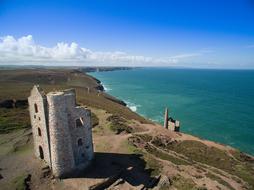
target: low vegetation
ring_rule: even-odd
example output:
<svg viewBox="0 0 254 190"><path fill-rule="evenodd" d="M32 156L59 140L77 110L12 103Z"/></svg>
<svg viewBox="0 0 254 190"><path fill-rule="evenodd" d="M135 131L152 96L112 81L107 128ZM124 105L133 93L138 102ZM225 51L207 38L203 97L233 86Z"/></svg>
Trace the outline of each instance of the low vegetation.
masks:
<svg viewBox="0 0 254 190"><path fill-rule="evenodd" d="M142 123L149 123L149 121L144 118L133 112L127 107L122 105L120 101L117 100L113 97L99 90L98 89L99 83L92 77L83 73L79 70L65 69L19 69L17 70L0 70L0 102L7 99L18 99L23 100L27 99L34 84L39 84L43 88L46 93L51 91L71 88L75 88L77 96L78 104L84 105L105 110L110 113L120 115L126 119L131 120L133 119L141 122Z"/></svg>
<svg viewBox="0 0 254 190"><path fill-rule="evenodd" d="M31 176L28 174L25 174L17 176L15 179L13 179L10 186L14 189L17 190L28 190L29 188L29 183L31 179Z"/></svg>
<svg viewBox="0 0 254 190"><path fill-rule="evenodd" d="M163 171L164 167L164 163L169 163L170 167L177 168L179 172L184 172L183 168L187 167L191 167L200 172L191 178L187 178L177 174L170 178L170 183L161 189L168 189L172 187L182 190L187 189L206 189L206 186L198 187L194 180L207 178L216 181L229 189L235 189L223 178L230 178L243 186L248 183L245 187L247 189L254 189L254 161L252 157L238 151L227 151L214 147L208 146L200 141L188 140L180 141L161 135L155 135L148 131L140 131L133 126L131 121L135 120L141 123L151 123L134 112L133 112L119 101L100 91L99 83L91 77L77 70L61 69L56 70L52 69L39 69L37 70L16 70L0 71L0 102L9 99L25 100L29 95L31 89L34 84L38 84L44 89L46 93L50 91L71 88L76 88L78 104L88 106L93 108L92 117L93 130L99 139L108 135L113 138L116 133L118 138L123 138L121 148L134 157L139 157L140 163L145 169L152 177L159 176ZM23 134L22 139L18 139L12 142L7 142L2 137L0 140L1 149L0 156L6 155L23 156L28 150L32 150L31 135L29 132L30 126L30 120L27 106L22 107L4 108L0 107L0 133L1 137L10 135L10 139L15 139L11 132ZM26 181L30 179L27 175L20 175L11 181L11 185L13 189L25 189L27 184ZM112 143L106 144L104 142L96 146L101 145L100 151L110 150L113 146L115 151L119 150ZM96 110L103 110L103 120L101 115L96 114Z"/></svg>
<svg viewBox="0 0 254 190"><path fill-rule="evenodd" d="M223 170L233 175L235 175L239 177L250 184L252 189L253 187L254 189L254 171L253 169L254 165L252 162L244 161L246 162L241 162L237 161L235 157L224 151L214 147L209 147L202 143L197 141L183 141L181 142L168 147L168 149L182 154L186 156L194 161L198 162L218 168Z"/></svg>
<svg viewBox="0 0 254 190"><path fill-rule="evenodd" d="M30 128L30 123L28 110L23 108L0 108L0 134L7 133L11 132L11 131L19 129Z"/></svg>
<svg viewBox="0 0 254 190"><path fill-rule="evenodd" d="M212 174L213 173L209 172L206 174L206 178L207 177L213 180L214 180L228 188L228 189L233 190L235 189L233 188L232 187L228 182L227 182L222 179L216 175Z"/></svg>
<svg viewBox="0 0 254 190"><path fill-rule="evenodd" d="M94 127L98 125L99 125L99 119L96 115L96 114L92 112L91 114L92 118L91 116L92 120L92 126Z"/></svg>
<svg viewBox="0 0 254 190"><path fill-rule="evenodd" d="M198 141L190 140L180 141L178 142L171 139L160 137L153 137L147 134L143 134L141 135L137 135L129 139L132 144L137 147L142 147L149 153L160 159L169 161L177 165L192 165L195 163L199 163L205 166L210 166L214 167L210 170L216 171L220 171L218 169L225 171L230 174L238 177L246 182L251 186L247 188L254 189L254 165L253 160L249 156L244 154L237 151L230 152L231 154L225 151L215 147L210 147ZM213 179L217 179L218 182L227 187L232 187L224 181L219 177L208 172L209 177ZM178 156L166 153L163 151L167 151L169 153L176 153ZM219 174L223 176L221 172L215 172ZM237 178L238 183L240 183L239 179ZM185 157L186 159L182 158Z"/></svg>
<svg viewBox="0 0 254 190"><path fill-rule="evenodd" d="M112 115L108 117L107 120L108 121L110 122L110 129L116 133L117 134L119 134L123 132L130 133L134 132L133 131L133 128L132 128L126 124L127 122L126 120L118 115Z"/></svg>
<svg viewBox="0 0 254 190"><path fill-rule="evenodd" d="M190 163L185 160L179 158L163 152L164 151L159 150L156 148L148 144L146 144L145 149L147 152L155 156L155 157L160 159L169 161L173 163L173 164L180 165L189 165Z"/></svg>
<svg viewBox="0 0 254 190"><path fill-rule="evenodd" d="M197 189L196 185L193 180L185 178L179 175L175 176L172 179L172 183L173 187L177 188L175 189L184 190L198 190L198 187Z"/></svg>

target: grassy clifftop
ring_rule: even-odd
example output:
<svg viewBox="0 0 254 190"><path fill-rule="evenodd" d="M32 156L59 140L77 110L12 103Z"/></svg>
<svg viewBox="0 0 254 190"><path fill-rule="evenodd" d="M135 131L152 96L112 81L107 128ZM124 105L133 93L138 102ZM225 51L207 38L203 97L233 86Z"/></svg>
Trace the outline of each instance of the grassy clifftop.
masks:
<svg viewBox="0 0 254 190"><path fill-rule="evenodd" d="M120 114L129 119L133 119L137 120L141 122L148 122L147 120L137 114L133 112L128 108L122 105L120 101L113 97L103 92L97 90L101 88L101 87L98 81L97 81L92 77L85 74L77 70L62 69L24 69L26 70L21 69L17 70L0 70L0 102L6 100L26 100L30 93L30 91L34 84L39 84L43 88L46 93L50 91L72 88L76 89L78 104L85 105L103 109L111 113L115 113ZM25 119L28 117L23 115L28 112L23 109L13 109L9 110L1 108L0 112L3 112L0 117L0 127L2 122L6 129L6 120L12 120L20 123L20 125L22 128L29 125L29 119ZM8 114L5 117L4 114ZM20 114L20 120L18 118Z"/></svg>
<svg viewBox="0 0 254 190"><path fill-rule="evenodd" d="M28 187L32 189L78 189L82 187L86 189L99 189L103 187L111 189L228 189L254 189L254 158L235 149L197 138L186 134L171 132L131 111L119 100L99 90L102 89L99 81L77 70L67 69L20 69L18 70L0 70L0 103L10 99L12 109L0 104L0 188L9 189L24 189ZM24 102L29 95L31 89L34 84L39 84L46 92L70 88L76 88L78 104L88 106L92 110L93 124L93 134L95 153L94 163L87 171L69 179L59 180L51 178L51 174L45 168L45 164L34 157L30 123L27 106ZM22 99L22 105L17 101Z"/></svg>

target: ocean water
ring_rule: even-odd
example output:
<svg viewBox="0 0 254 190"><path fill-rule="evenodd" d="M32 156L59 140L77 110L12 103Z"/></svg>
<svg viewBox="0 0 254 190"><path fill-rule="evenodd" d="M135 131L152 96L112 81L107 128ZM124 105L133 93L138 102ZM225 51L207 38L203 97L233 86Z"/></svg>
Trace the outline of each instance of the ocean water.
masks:
<svg viewBox="0 0 254 190"><path fill-rule="evenodd" d="M132 110L158 123L163 124L163 120L165 107L169 107L169 115L180 121L182 131L202 138L211 140L232 146L238 148L243 151L254 155L254 71L242 70L211 70L189 69L150 68L149 68L144 68L130 70L89 73L100 80L108 93L125 101Z"/></svg>

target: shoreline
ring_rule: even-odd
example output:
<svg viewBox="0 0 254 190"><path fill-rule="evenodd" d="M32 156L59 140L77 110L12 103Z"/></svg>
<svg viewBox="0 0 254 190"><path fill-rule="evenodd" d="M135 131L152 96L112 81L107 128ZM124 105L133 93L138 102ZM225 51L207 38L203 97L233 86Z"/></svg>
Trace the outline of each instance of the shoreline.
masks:
<svg viewBox="0 0 254 190"><path fill-rule="evenodd" d="M103 82L88 73L84 73L87 75L91 77L96 81L99 86L102 86L103 90L101 92L105 93L105 94L110 96L117 100L116 102L122 105L124 105L118 102L124 102L125 105L124 106L128 108L133 112L137 114L145 119L150 121L163 127L163 125L157 121L147 117L137 112L137 108L136 110L131 109L130 107L131 107L130 103L125 101L108 93L109 92L105 90L107 89L103 83ZM212 140L207 139L200 136L195 135L183 132L179 131L184 134L187 135L189 135L199 139L203 141L209 141L213 143L214 143L227 147L237 150L252 157L254 156L254 154L253 154L249 152L244 151L237 147L235 147L231 145L227 144ZM97 71L100 72L105 72L103 71Z"/></svg>
<svg viewBox="0 0 254 190"><path fill-rule="evenodd" d="M93 76L87 73L84 74L86 74L92 78L97 82L98 86L97 88L96 86L96 89L114 98L115 101L116 99L116 102L127 107L132 111L138 114L146 119L150 120L154 122L158 122L146 117L143 115L142 115L136 111L138 106L140 105L130 105L133 103L129 102L125 101L127 100L123 100L110 94L108 91L112 90L111 89L104 86L106 85L102 83L103 82ZM104 71L98 71L101 72L106 72Z"/></svg>
<svg viewBox="0 0 254 190"><path fill-rule="evenodd" d="M11 98L17 100L27 98L32 86L36 83L40 84L47 94L52 91L75 88L78 105L83 106L90 109L93 134L93 144L95 152L95 161L87 177L82 171L82 176L74 176L63 183L59 181L52 183L51 177L41 178L45 170L40 166L41 162L33 157L32 134L27 107L9 109L1 108L0 124L2 129L1 138L3 142L0 147L3 151L2 154L1 165L5 166L0 172L3 177L0 182L6 189L15 189L17 185L15 181L20 176L32 176L32 189L39 186L47 189L60 187L65 188L77 189L79 184L83 186L96 187L93 185L103 183L116 174L123 183L115 186L115 182L111 187L119 189L135 189L142 184L150 184L152 178L158 179L166 177L173 188L179 189L178 184L189 189L197 189L205 187L209 189L253 189L254 185L254 157L239 151L238 149L194 136L187 133L175 132L166 129L162 126L133 111L126 106L122 105L120 100L106 93L115 94L116 86L105 79L106 84L103 84L104 78L99 77L101 81L87 74L77 70L45 70L40 69L32 71L28 70L2 71L2 88L1 99ZM107 82L113 91L107 91L105 87L98 87L103 85L107 86ZM31 165L23 165L27 161L34 163ZM128 96L122 96L129 100L135 100ZM128 179L134 179L135 183L129 183ZM135 181L141 177L141 184ZM123 171L122 175L118 176L118 171ZM17 89L17 83L23 85ZM146 179L140 175L145 173ZM110 171L106 176L104 171ZM137 111L143 111L142 107ZM134 99L137 94L133 93ZM21 182L27 180L22 178ZM123 90L127 90L123 85Z"/></svg>

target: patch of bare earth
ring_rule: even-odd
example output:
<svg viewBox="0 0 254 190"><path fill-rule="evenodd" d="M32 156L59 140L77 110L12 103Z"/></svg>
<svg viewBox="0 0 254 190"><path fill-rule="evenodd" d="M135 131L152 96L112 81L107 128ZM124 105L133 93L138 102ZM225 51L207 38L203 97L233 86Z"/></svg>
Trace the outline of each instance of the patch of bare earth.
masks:
<svg viewBox="0 0 254 190"><path fill-rule="evenodd" d="M203 145L208 150L213 147L224 152L228 155L234 157L229 153L235 149L208 141L205 141L193 136L169 131L161 126L156 124L142 124L133 120L129 121L100 109L90 108L94 114L98 117L98 122L93 129L93 137L95 153L93 163L85 170L74 173L71 177L64 179L54 179L43 162L33 156L32 142L32 138L30 130L21 130L9 134L1 135L0 148L1 148L0 161L0 173L3 177L0 181L0 189L14 189L17 176L26 176L31 175L31 179L27 183L30 189L83 189L140 189L233 189L246 189L251 188L245 181L229 172L220 169L213 165L193 159L177 149L181 142L198 142L202 149ZM192 150L199 151L197 148Z"/></svg>

